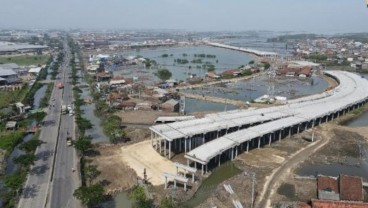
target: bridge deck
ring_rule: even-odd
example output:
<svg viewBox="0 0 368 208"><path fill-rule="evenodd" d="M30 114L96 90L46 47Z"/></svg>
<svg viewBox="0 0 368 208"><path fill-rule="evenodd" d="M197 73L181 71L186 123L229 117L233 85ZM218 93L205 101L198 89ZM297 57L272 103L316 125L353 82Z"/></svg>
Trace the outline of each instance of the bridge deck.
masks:
<svg viewBox="0 0 368 208"><path fill-rule="evenodd" d="M210 160L223 152L250 140L287 128L295 126L305 122L313 122L313 126L316 119L321 119L326 116L332 116L350 107L367 101L368 97L368 91L365 90L368 88L368 81L352 73L336 71L330 71L329 74L336 77L341 83L337 89L328 92L329 96L323 96L319 99L315 98L319 96L309 96L310 101L306 98L300 100L291 104L279 107L274 107L273 110L279 110L282 112L288 111L294 115L282 118L242 130L232 133L211 141L200 146L187 153L185 157L197 162L201 161L202 164L206 164Z"/></svg>

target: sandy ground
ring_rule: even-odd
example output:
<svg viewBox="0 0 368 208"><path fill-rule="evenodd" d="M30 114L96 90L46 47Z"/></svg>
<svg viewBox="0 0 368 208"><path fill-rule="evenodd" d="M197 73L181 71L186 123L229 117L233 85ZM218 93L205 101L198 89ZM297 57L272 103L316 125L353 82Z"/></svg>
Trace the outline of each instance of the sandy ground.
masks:
<svg viewBox="0 0 368 208"><path fill-rule="evenodd" d="M110 145L102 146L102 145L96 149L96 155L87 157L87 159L91 160L93 165L97 165L97 170L101 171L101 175L94 180L99 181L106 185L105 188L106 192L110 194L123 190L128 190L137 183L137 176L134 170L125 165L121 158L121 147L117 145L116 146Z"/></svg>
<svg viewBox="0 0 368 208"><path fill-rule="evenodd" d="M96 150L95 154L88 156L87 159L92 161L92 164L95 164L101 172L101 175L94 181L102 181L106 186L106 193L114 193L123 190L127 190L133 187L137 182L137 177L142 178L145 167L149 183L155 186L164 184L163 172L174 173L176 170L172 162L158 154L151 146L151 140L147 140L145 141L128 145L124 144L116 145L100 145Z"/></svg>
<svg viewBox="0 0 368 208"><path fill-rule="evenodd" d="M133 169L140 178L143 178L143 172L145 168L149 182L153 185L160 185L164 184L163 172L174 173L177 171L174 167L173 162L163 157L157 153L151 145L151 141L149 140L127 146L121 147L121 155L120 159L131 168Z"/></svg>

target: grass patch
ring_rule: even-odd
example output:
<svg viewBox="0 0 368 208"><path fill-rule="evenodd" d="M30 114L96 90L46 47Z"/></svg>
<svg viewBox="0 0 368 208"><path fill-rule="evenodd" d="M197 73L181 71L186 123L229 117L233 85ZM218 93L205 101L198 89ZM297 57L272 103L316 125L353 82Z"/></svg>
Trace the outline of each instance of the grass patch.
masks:
<svg viewBox="0 0 368 208"><path fill-rule="evenodd" d="M34 96L37 91L44 85L38 82L36 82L31 88L24 98L23 100L23 104L28 105L26 104L31 105L32 105L34 100Z"/></svg>
<svg viewBox="0 0 368 208"><path fill-rule="evenodd" d="M22 101L26 95L29 89L29 87L26 83L22 88L23 89L12 91L0 91L0 109L3 108L8 107L10 103L11 104Z"/></svg>
<svg viewBox="0 0 368 208"><path fill-rule="evenodd" d="M43 112L40 112L34 113L29 116L29 119L32 120L34 119L38 124L42 122L45 117L46 117L47 113L46 113L42 111Z"/></svg>
<svg viewBox="0 0 368 208"><path fill-rule="evenodd" d="M294 199L295 197L295 192L296 194L295 188L293 184L284 183L277 189L277 193L286 197L289 199Z"/></svg>
<svg viewBox="0 0 368 208"><path fill-rule="evenodd" d="M0 145L0 149L6 150L9 153L13 150L16 145L20 143L22 139L25 135L25 132L21 131L17 131L15 132L6 133L2 135L1 134Z"/></svg>
<svg viewBox="0 0 368 208"><path fill-rule="evenodd" d="M4 63L15 63L21 66L34 65L43 65L47 63L49 59L50 56L48 55L25 55L21 56L4 56L0 57L0 63L6 64Z"/></svg>

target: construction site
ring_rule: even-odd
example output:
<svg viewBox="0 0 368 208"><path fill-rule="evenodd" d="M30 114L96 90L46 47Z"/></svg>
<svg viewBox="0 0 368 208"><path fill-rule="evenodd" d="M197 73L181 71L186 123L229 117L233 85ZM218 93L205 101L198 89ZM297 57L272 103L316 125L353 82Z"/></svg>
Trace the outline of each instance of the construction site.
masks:
<svg viewBox="0 0 368 208"><path fill-rule="evenodd" d="M169 80L164 82L154 81L149 68L147 72L133 70L140 65L133 65L132 78L128 77L129 72L115 76L115 73L97 72L92 77L98 80L96 87L110 108L118 110L113 114L120 117L129 139L127 142L116 144L101 144L94 150L98 153L89 157L102 173L96 180L105 181L106 193L113 195L123 192L124 194L137 184L143 184L147 194L157 203L165 196L171 197L179 207L264 207L287 206L291 203L298 204L311 203L311 199L317 199L316 176L312 177L303 175L294 177L294 172L305 159L319 154L319 150L329 144L336 128L341 128L334 123L363 107L368 100L368 94L365 90L368 86L367 80L356 74L342 71L324 70L319 66L306 62L289 62L287 72L275 70L284 68L278 58L269 53L264 57L273 64L273 68L256 70L249 75L239 76L235 74L249 69L231 70L230 78L222 79L207 79L196 82ZM310 184L308 190L298 190L302 183ZM89 63L88 73L100 70ZM228 48L235 51L244 49ZM261 57L256 62L262 63ZM124 71L130 67L124 66ZM291 77L290 70L295 78Z"/></svg>

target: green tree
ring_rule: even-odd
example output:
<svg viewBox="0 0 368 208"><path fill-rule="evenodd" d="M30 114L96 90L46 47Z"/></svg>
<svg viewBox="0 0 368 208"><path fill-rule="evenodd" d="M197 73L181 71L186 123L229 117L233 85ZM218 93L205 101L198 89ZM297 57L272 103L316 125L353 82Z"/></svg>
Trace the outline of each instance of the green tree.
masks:
<svg viewBox="0 0 368 208"><path fill-rule="evenodd" d="M270 64L266 62L265 64L264 62L264 67L265 69L269 69L271 65Z"/></svg>
<svg viewBox="0 0 368 208"><path fill-rule="evenodd" d="M19 164L24 167L28 167L29 165L33 165L36 160L36 156L31 154L24 154L26 155L22 155L16 158L14 158L14 162L18 164Z"/></svg>
<svg viewBox="0 0 368 208"><path fill-rule="evenodd" d="M133 206L137 208L151 208L153 203L146 195L143 187L137 186L136 185L133 189L133 192L131 193L129 197L133 200L134 200L134 204Z"/></svg>
<svg viewBox="0 0 368 208"><path fill-rule="evenodd" d="M159 71L158 69L157 76L162 80L167 80L171 78L172 74L168 69L160 69Z"/></svg>
<svg viewBox="0 0 368 208"><path fill-rule="evenodd" d="M175 207L173 202L170 198L166 197L165 197L161 199L160 203L159 208L173 208Z"/></svg>
<svg viewBox="0 0 368 208"><path fill-rule="evenodd" d="M92 148L92 144L90 139L84 138L80 138L75 142L74 146L76 149L82 153L82 155L88 150L91 148Z"/></svg>
<svg viewBox="0 0 368 208"><path fill-rule="evenodd" d="M20 145L19 148L27 152L28 153L30 153L36 150L38 146L40 146L42 143L43 142L37 139L33 139L31 140L26 142Z"/></svg>
<svg viewBox="0 0 368 208"><path fill-rule="evenodd" d="M89 181L89 184L91 184L91 182L101 174L101 171L98 170L96 165L89 165L87 166L86 166L84 170L84 174L85 178Z"/></svg>
<svg viewBox="0 0 368 208"><path fill-rule="evenodd" d="M103 200L104 196L104 190L102 185L100 184L93 184L95 185L87 186L82 186L75 190L73 194L73 196L74 196L82 202L82 204L89 206L95 205L99 203Z"/></svg>
<svg viewBox="0 0 368 208"><path fill-rule="evenodd" d="M25 178L25 174L20 172L16 172L16 173L9 175L4 178L4 183L6 187L11 189L14 190L18 190L22 187L26 177Z"/></svg>

